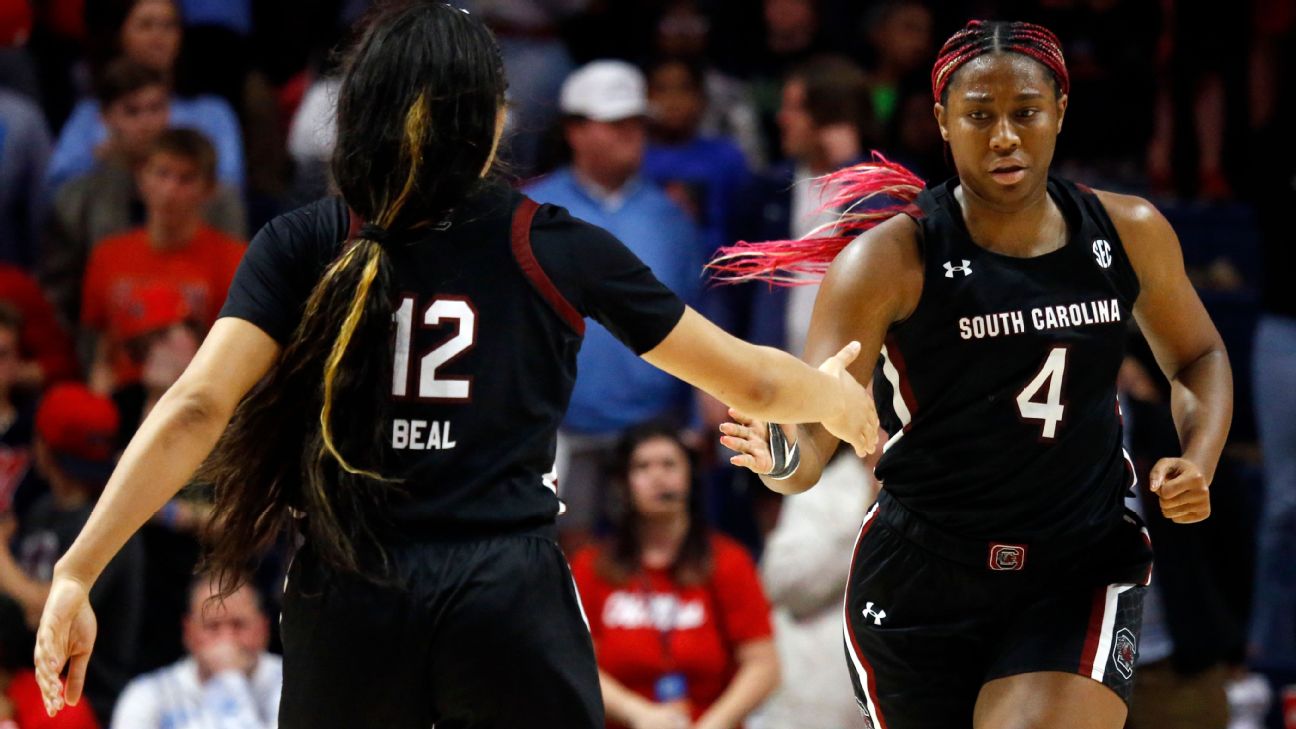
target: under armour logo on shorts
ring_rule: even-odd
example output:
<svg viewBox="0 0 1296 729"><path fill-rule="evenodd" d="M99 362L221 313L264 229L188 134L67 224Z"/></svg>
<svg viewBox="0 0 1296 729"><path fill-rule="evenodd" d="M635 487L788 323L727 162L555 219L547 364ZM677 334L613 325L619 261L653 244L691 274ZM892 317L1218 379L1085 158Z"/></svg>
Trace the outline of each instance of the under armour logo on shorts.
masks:
<svg viewBox="0 0 1296 729"><path fill-rule="evenodd" d="M881 626L883 620L887 617L885 609L876 611L873 609L874 603L872 602L867 602L866 606L862 613L865 618L872 618L875 626Z"/></svg>

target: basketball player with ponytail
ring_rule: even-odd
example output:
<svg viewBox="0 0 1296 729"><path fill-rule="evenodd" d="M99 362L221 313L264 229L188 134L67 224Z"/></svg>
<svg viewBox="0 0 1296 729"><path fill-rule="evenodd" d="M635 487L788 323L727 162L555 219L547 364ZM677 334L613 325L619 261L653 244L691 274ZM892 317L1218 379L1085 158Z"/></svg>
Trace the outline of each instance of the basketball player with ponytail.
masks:
<svg viewBox="0 0 1296 729"><path fill-rule="evenodd" d="M1143 199L1097 191L1048 175L1069 100L1068 72L1056 36L1028 23L973 21L946 42L932 72L934 113L959 175L934 187L881 158L829 176L841 220L801 240L737 245L713 264L728 278L792 283L796 272L822 276L805 355L810 361L855 340L869 353L850 368L860 378L872 375L883 428L890 435L876 469L884 490L860 528L844 605L844 639L859 703L877 729L1026 728L1117 729L1123 725L1136 662L1142 601L1151 570L1151 546L1137 518L1123 509L1124 495L1139 484L1124 451L1116 382L1130 318L1141 328L1169 381L1182 453L1157 462L1148 483L1166 517L1181 524L1200 521L1210 514L1209 488L1231 419L1231 373L1222 342L1185 274L1177 237L1161 214ZM782 426L736 411L721 440L773 490L794 494L815 485L838 440L816 425Z"/></svg>
<svg viewBox="0 0 1296 729"><path fill-rule="evenodd" d="M79 700L96 628L86 596L110 557L195 473L215 486L215 516L207 563L229 595L247 564L291 527L303 542L288 575L282 620L285 655L280 727L486 728L531 726L597 729L604 721L592 644L566 562L554 540L554 522L562 508L552 474L557 429L572 390L585 315L595 318L648 361L729 403L771 420L820 422L864 454L876 445L876 415L867 392L845 370L860 349L849 343L816 370L785 353L736 341L689 309L614 237L553 207L538 205L489 176L504 119L505 82L498 47L482 21L444 3L415 0L382 4L346 63L338 104L338 142L332 168L341 197L323 200L272 221L252 242L219 320L188 369L156 406L125 452L85 529L57 566L37 637L36 670L49 713Z"/></svg>

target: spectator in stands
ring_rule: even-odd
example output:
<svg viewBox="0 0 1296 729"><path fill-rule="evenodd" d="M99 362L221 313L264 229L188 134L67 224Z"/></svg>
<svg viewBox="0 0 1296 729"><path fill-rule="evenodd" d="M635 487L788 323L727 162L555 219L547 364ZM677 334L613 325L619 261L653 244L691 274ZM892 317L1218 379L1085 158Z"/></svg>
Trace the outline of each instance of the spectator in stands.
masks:
<svg viewBox="0 0 1296 729"><path fill-rule="evenodd" d="M11 513L15 495L29 472L32 458L31 447L33 436L33 412L15 390L22 361L20 357L21 320L16 310L0 302L0 515Z"/></svg>
<svg viewBox="0 0 1296 729"><path fill-rule="evenodd" d="M330 182L329 166L336 142L336 117L338 93L341 87L341 77L334 72L317 78L306 91L291 121L287 141L287 151L293 162L294 171L291 192L293 198L304 203L327 194Z"/></svg>
<svg viewBox="0 0 1296 729"><path fill-rule="evenodd" d="M100 729L88 702L83 701L69 711L52 718L46 714L32 667L32 638L26 627L21 608L13 601L0 597L0 729Z"/></svg>
<svg viewBox="0 0 1296 729"><path fill-rule="evenodd" d="M697 0L670 0L662 10L656 25L656 50L660 57L678 59L702 68L705 102L697 132L706 137L722 137L732 140L742 151L750 168L759 169L766 165L766 141L762 135L756 109L746 83L721 71L710 59L713 21L699 8Z"/></svg>
<svg viewBox="0 0 1296 729"><path fill-rule="evenodd" d="M0 263L0 304L10 306L21 321L18 356L19 363L14 386L32 393L51 383L77 377L77 367L71 338L37 282L20 268Z"/></svg>
<svg viewBox="0 0 1296 729"><path fill-rule="evenodd" d="M140 367L140 380L116 390L112 395L121 415L118 446L124 448L143 420L166 391L174 384L196 353L202 337L202 326L194 320L180 290L168 283L154 283L131 290L127 304L118 308L109 329L121 342L132 362ZM211 511L210 501L202 488L194 485L169 502L141 529L140 536L147 556L145 588L146 594L137 665L142 670L149 670L174 662L184 651L174 627L189 610L193 575L202 552L199 537Z"/></svg>
<svg viewBox="0 0 1296 729"><path fill-rule="evenodd" d="M482 16L496 34L509 83L510 115L505 155L522 175L534 174L544 134L560 115L553 102L575 64L560 34L560 25L592 4L589 0L461 0L454 3Z"/></svg>
<svg viewBox="0 0 1296 729"><path fill-rule="evenodd" d="M779 684L779 665L772 638L769 607L750 557L739 544L708 528L696 484L693 456L672 428L646 424L629 432L618 448L615 477L622 501L620 522L607 542L574 555L572 567L594 640L609 726L709 729L739 727L751 711Z"/></svg>
<svg viewBox="0 0 1296 729"><path fill-rule="evenodd" d="M874 116L880 125L886 125L899 110L900 94L904 83L913 76L927 77L934 51L932 34L934 19L930 8L921 0L887 0L873 6L866 15L865 31L867 39L868 57L864 59ZM928 102L927 121L931 122L931 108Z"/></svg>
<svg viewBox="0 0 1296 729"><path fill-rule="evenodd" d="M272 729L277 726L282 682L282 658L267 652L270 636L269 622L256 589L248 581L233 594L220 600L218 586L202 575L192 584L188 612L183 621L183 641L188 655L179 662L135 679L127 686L113 716L112 729L205 729L209 727L236 729Z"/></svg>
<svg viewBox="0 0 1296 729"><path fill-rule="evenodd" d="M0 86L39 104L42 96L35 60L25 47L31 35L35 18L30 0L8 0L0 4Z"/></svg>
<svg viewBox="0 0 1296 729"><path fill-rule="evenodd" d="M179 12L173 0L105 0L97 6L106 14L98 23L107 27L103 32L119 55L162 74L173 87L176 62L179 54L182 34ZM212 141L218 151L219 180L241 191L244 181L244 167L242 135L237 117L225 99L214 96L183 97L171 95L168 99L170 125L177 127L188 127L200 130ZM72 177L91 169L101 146L109 136L98 102L87 99L77 104L59 136L47 177L47 185L51 190Z"/></svg>
<svg viewBox="0 0 1296 729"><path fill-rule="evenodd" d="M110 329L112 323L129 319L119 310L129 303L132 290L161 282L181 289L192 315L205 332L215 320L246 245L205 225L201 214L214 188L214 150L199 132L175 128L162 134L136 177L146 209L146 227L105 240L92 253L84 281L81 325L95 336L94 360L89 381L96 391L108 392L139 380L139 365L131 361L120 337Z"/></svg>
<svg viewBox="0 0 1296 729"><path fill-rule="evenodd" d="M1259 3L1256 17L1259 54L1264 62L1264 72L1257 75L1257 95L1263 99L1261 108L1256 108L1253 174L1257 210L1263 238L1263 261L1260 316L1254 337L1254 406L1263 459L1263 500L1258 531L1258 557L1254 611L1251 629L1251 666L1266 675L1279 693L1296 691L1296 416L1296 289L1289 275L1296 266L1296 248L1293 244L1292 212L1296 209L1296 139L1291 132L1292 119L1296 119L1296 99L1290 91L1296 83L1296 2L1276 0Z"/></svg>
<svg viewBox="0 0 1296 729"><path fill-rule="evenodd" d="M776 116L780 105L780 89L788 73L807 61L824 48L821 31L820 1L816 0L763 0L764 38L740 72L750 85L765 139L770 146L779 138ZM779 159L778 149L767 149L767 159Z"/></svg>
<svg viewBox="0 0 1296 729"><path fill-rule="evenodd" d="M113 467L119 416L111 401L77 384L63 383L48 390L36 413L35 465L50 489L17 524L11 515L0 522L0 593L19 603L33 628L43 607L55 564L81 531ZM101 724L107 724L117 697L131 676L142 607L143 554L138 539L132 539L108 566L89 597L99 621L95 651L89 665L85 693ZM10 549L10 539L16 528L16 552Z"/></svg>
<svg viewBox="0 0 1296 729"><path fill-rule="evenodd" d="M645 119L648 110L644 79L638 68L620 61L596 61L575 72L562 87L561 104L565 116L565 135L573 153L571 164L530 185L525 192L538 202L565 206L572 215L609 230L642 260L663 283L692 305L699 296L704 258L696 227L659 187L641 176L646 136ZM574 536L592 527L598 515L605 464L622 432L634 424L656 418L671 418L681 426L692 419L693 391L685 384L640 361L599 324L591 322L578 356L579 372L559 443L558 475L569 512L560 527Z"/></svg>
<svg viewBox="0 0 1296 729"><path fill-rule="evenodd" d="M835 211L818 211L826 193L816 178L861 160L869 147L865 144L873 124L865 74L851 60L838 56L823 56L810 61L792 71L784 82L778 120L782 152L787 160L758 178L749 191L738 215L743 226L735 232L742 240L776 240L800 237L821 224L835 218ZM817 286L803 286L758 297L752 317L763 329L775 325L770 318L778 318L783 347L796 354L802 351ZM771 341L771 333L752 334L760 341ZM773 311L785 302L787 308L779 317Z"/></svg>
<svg viewBox="0 0 1296 729"><path fill-rule="evenodd" d="M848 579L850 556L865 514L876 498L879 486L869 466L843 448L827 466L818 485L805 493L784 497L776 526L766 540L760 568L761 579L774 606L774 625L779 661L788 677L760 711L759 729L843 729L859 724L860 715L851 686L840 678L849 674L842 644L842 600Z"/></svg>
<svg viewBox="0 0 1296 729"><path fill-rule="evenodd" d="M707 105L704 70L700 65L681 60L666 59L653 64L648 75L648 83L652 142L648 145L643 162L643 176L661 186L671 198L691 215L702 231L704 249L707 256L723 245L731 244L729 225L737 195L748 183L750 175L741 150L729 139L700 135L700 124Z"/></svg>
<svg viewBox="0 0 1296 729"><path fill-rule="evenodd" d="M94 246L107 237L121 234L145 224L145 207L137 181L141 168L168 125L167 84L164 74L124 58L109 65L99 77L97 93L108 135L102 157L89 172L71 179L56 191L52 213L47 223L39 271L42 282L61 314L75 324L80 314L80 298L86 263ZM242 239L246 226L243 202L237 192L224 184L218 184L204 208L203 218L213 227Z"/></svg>
<svg viewBox="0 0 1296 729"><path fill-rule="evenodd" d="M51 140L42 111L31 99L0 87L0 260L28 268L35 263L42 202L40 192L51 150Z"/></svg>
<svg viewBox="0 0 1296 729"><path fill-rule="evenodd" d="M881 128L881 149L890 160L900 163L926 180L944 180L953 173L952 164L947 158L946 147L938 126L932 120L932 103L929 78L925 76L914 76L901 83L896 90L895 108L888 123Z"/></svg>

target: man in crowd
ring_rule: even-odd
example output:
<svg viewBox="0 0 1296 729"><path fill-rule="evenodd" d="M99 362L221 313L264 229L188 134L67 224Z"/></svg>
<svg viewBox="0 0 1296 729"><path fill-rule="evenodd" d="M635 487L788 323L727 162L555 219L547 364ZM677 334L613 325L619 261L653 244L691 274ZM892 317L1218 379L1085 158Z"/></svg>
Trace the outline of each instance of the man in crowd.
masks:
<svg viewBox="0 0 1296 729"><path fill-rule="evenodd" d="M529 186L526 191L536 201L564 206L572 215L610 231L650 267L654 275L688 302L695 303L701 287L701 268L704 262L697 229L687 216L659 187L641 176L646 140L647 93L644 77L636 67L620 61L595 61L575 71L564 84L559 102L565 117L564 135L572 151L572 163ZM559 444L558 480L569 511L562 528L573 535L591 528L600 510L604 479L603 465L623 430L635 424L664 417L684 426L693 418L693 391L687 385L649 366L620 344L605 328L591 323L578 356L579 373Z"/></svg>
<svg viewBox="0 0 1296 729"><path fill-rule="evenodd" d="M75 323L79 314L82 279L91 250L104 239L146 224L146 205L136 179L169 124L169 83L162 73L122 58L106 67L95 90L109 137L100 150L97 165L89 172L71 179L55 190L52 211L46 224L38 275L56 307L69 322ZM202 206L202 217L210 226L240 239L246 235L246 217L241 197L231 188L217 183Z"/></svg>
<svg viewBox="0 0 1296 729"><path fill-rule="evenodd" d="M188 613L183 620L183 640L188 656L174 664L137 678L125 690L113 718L112 729L273 729L277 724L282 682L282 658L267 652L270 636L269 622L256 589L248 583L221 601L216 583L204 576L193 582Z"/></svg>
<svg viewBox="0 0 1296 729"><path fill-rule="evenodd" d="M119 309L130 305L135 290L164 283L180 290L192 315L204 331L213 324L246 245L206 225L201 214L215 187L215 150L199 132L185 129L166 130L157 140L138 174L138 183L146 208L146 226L105 240L92 252L83 287L81 325L94 338L90 384L97 392L109 392L139 380L139 364L132 361L120 337L115 335L110 324L123 318Z"/></svg>
<svg viewBox="0 0 1296 729"><path fill-rule="evenodd" d="M37 410L35 422L34 464L49 488L25 513L20 523L10 514L0 518L0 594L19 604L33 629L46 601L55 563L71 545L84 526L113 468L119 416L112 402L78 384L62 383L49 389ZM98 636L88 669L84 694L102 724L106 724L118 695L129 679L134 660L143 596L143 550L136 536L112 559L89 595L98 621Z"/></svg>

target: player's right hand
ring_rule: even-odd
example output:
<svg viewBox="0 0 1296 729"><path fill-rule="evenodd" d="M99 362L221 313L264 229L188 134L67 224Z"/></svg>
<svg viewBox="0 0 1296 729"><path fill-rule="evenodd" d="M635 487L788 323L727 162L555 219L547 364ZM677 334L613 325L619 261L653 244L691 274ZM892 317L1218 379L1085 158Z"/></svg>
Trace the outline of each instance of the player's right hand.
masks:
<svg viewBox="0 0 1296 729"><path fill-rule="evenodd" d="M87 666L97 632L97 622L89 601L89 587L78 581L56 575L51 584L37 632L34 656L35 673L47 714L52 717L66 705L75 705L79 702L84 686ZM61 677L66 666L67 670L66 686Z"/></svg>
<svg viewBox="0 0 1296 729"><path fill-rule="evenodd" d="M733 422L727 422L720 425L720 430L723 434L720 439L721 444L738 454L730 457L730 464L745 468L759 475L769 474L773 468L773 460L768 441L768 424L748 416L730 407L728 413ZM793 432L789 437L796 437Z"/></svg>
<svg viewBox="0 0 1296 729"><path fill-rule="evenodd" d="M842 441L852 446L859 457L864 458L877 448L879 421L871 394L850 374L847 368L860 353L860 344L854 341L849 343L836 354L824 361L818 369L836 378L838 386L835 392L825 392L822 396L835 415L820 422L824 428Z"/></svg>

